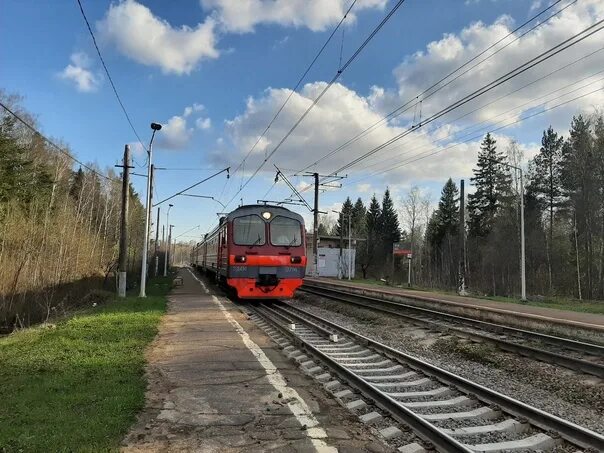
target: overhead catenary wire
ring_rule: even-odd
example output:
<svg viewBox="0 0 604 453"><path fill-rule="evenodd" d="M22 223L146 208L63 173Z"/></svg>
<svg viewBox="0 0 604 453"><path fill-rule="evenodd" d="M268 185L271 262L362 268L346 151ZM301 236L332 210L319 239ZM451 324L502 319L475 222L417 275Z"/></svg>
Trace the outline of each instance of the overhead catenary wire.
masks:
<svg viewBox="0 0 604 453"><path fill-rule="evenodd" d="M401 7L405 0L398 0L388 13L376 27L372 31L340 69L336 73L330 81L313 101L280 141L276 144L272 151L266 156L258 167L235 194L226 204L227 207L259 172L270 159L280 148L283 144L317 104L326 93L340 77L343 73L358 56L374 37L383 27L397 10Z"/></svg>
<svg viewBox="0 0 604 453"><path fill-rule="evenodd" d="M477 135L443 148L424 154L428 151L412 156L408 159L396 165L354 181L350 183L357 183L362 180L371 177L377 176L394 170L445 151L459 146L482 137L485 134L483 133ZM596 93L603 90L604 88L601 87L591 91L554 105L537 112L528 115L498 127L490 129L488 133L494 133L506 128L520 123L527 120L545 113ZM559 98L569 93L565 93L564 95L557 97Z"/></svg>
<svg viewBox="0 0 604 453"><path fill-rule="evenodd" d="M596 54L603 51L604 47L598 49L568 63L526 84L507 93L472 110L452 120L446 124L451 124L494 104L543 80ZM599 71L579 80L574 81L566 86L556 89L546 94L533 99L520 105L475 124L473 124L452 134L450 133L436 141L436 143L445 141L453 135L457 136L460 133L474 128L479 125L488 123L494 119L540 99L548 96L556 92L581 82L597 75L604 71ZM366 165L362 168L366 169L384 163L383 159L374 163ZM389 150L392 151L403 146L408 146L409 142L404 142ZM445 126L444 124L431 131L433 134L437 132ZM403 153L413 152L417 147ZM348 185L358 181L356 180L351 180ZM397 157L392 157L390 161Z"/></svg>
<svg viewBox="0 0 604 453"><path fill-rule="evenodd" d="M542 21L536 24L525 32L498 49L474 65L443 85L440 84L476 60L483 55L549 10L561 2L563 0L558 0L539 12L507 34L461 65L438 80L420 93L414 96L392 111L322 157L298 171L299 172L305 171L314 166L338 153L367 135L384 123L401 115L413 107L417 107L418 103L427 99L440 91L450 84L495 55L537 28L543 25L556 16L578 1L574 0Z"/></svg>
<svg viewBox="0 0 604 453"><path fill-rule="evenodd" d="M33 132L38 135L46 142L62 154L66 156L78 164L82 167L102 178L109 180L109 181L120 182L118 179L112 178L103 174L86 164L81 161L75 157L68 151L58 145L40 132L33 126L23 119L22 117L7 106L4 103L0 102L0 106L11 115L27 128Z"/></svg>
<svg viewBox="0 0 604 453"><path fill-rule="evenodd" d="M397 135L367 152L356 158L331 173L337 174L357 164L395 142L424 126L431 123L450 112L466 104L476 98L488 92L509 80L525 72L535 66L549 59L563 51L579 43L603 29L604 18L576 34L545 51L478 89L461 98L427 118L420 123L409 128Z"/></svg>
<svg viewBox="0 0 604 453"><path fill-rule="evenodd" d="M274 115L266 127L249 150L242 160L233 172L233 176L244 166L247 159L257 146L261 140L272 126L277 118L288 103L316 62L323 52L354 6L358 0L353 0L342 18L333 30L306 69L296 83L293 89L291 89L289 94Z"/></svg>
<svg viewBox="0 0 604 453"><path fill-rule="evenodd" d="M227 167L203 179L192 185L191 185L184 189L172 195L153 205L155 207L175 197L180 195L189 190L215 177L222 173L227 172L227 178L229 177L229 173L230 167Z"/></svg>
<svg viewBox="0 0 604 453"><path fill-rule="evenodd" d="M82 5L81 0L76 0L78 4L81 13L93 42L95 48L102 65L118 102L123 112L130 127L143 149L148 151L148 147L145 146L134 126L128 113L123 103L111 76L107 66L101 53L94 34ZM146 164L144 165L138 165L143 168Z"/></svg>

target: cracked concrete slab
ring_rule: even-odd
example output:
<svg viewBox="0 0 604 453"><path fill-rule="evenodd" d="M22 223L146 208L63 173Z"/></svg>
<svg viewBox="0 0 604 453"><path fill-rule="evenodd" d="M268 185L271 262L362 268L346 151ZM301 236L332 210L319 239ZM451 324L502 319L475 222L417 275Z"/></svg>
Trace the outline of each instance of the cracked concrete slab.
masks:
<svg viewBox="0 0 604 453"><path fill-rule="evenodd" d="M180 451L202 452L253 451L305 452L340 449L344 451L368 451L380 442L373 432L331 398L322 387L299 371L292 362L283 356L277 346L230 301L221 297L220 304L197 282L188 270L180 271L184 284L173 291L169 298L168 311L161 323L158 335L148 352L147 378L149 382L144 409L123 442L122 449L127 452ZM284 398L276 389L271 374L276 374L303 402L316 426L301 426L300 419L292 411L299 413L300 407L294 398ZM235 320L275 368L267 369L243 341L242 334L231 324Z"/></svg>

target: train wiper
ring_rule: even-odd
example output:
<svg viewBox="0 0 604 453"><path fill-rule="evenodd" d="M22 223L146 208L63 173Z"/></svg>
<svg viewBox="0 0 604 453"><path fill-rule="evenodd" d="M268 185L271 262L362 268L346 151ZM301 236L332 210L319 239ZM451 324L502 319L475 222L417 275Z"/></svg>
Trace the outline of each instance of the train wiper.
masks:
<svg viewBox="0 0 604 453"><path fill-rule="evenodd" d="M294 237L290 243L288 244L288 248L289 247L293 245L297 242L297 237L294 236Z"/></svg>
<svg viewBox="0 0 604 453"><path fill-rule="evenodd" d="M259 234L258 237L249 247L250 248L251 248L256 245L258 245L262 240L262 239Z"/></svg>

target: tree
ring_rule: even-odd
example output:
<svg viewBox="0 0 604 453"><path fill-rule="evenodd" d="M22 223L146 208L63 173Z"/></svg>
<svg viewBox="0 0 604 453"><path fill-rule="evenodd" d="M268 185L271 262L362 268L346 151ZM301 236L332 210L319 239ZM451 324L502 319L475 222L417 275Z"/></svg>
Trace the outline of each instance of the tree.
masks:
<svg viewBox="0 0 604 453"><path fill-rule="evenodd" d="M365 220L365 240L357 247L358 253L357 260L361 267L363 278L367 278L368 271L378 259L379 252L381 249L380 222L382 215L382 211L377 198L373 195L366 213Z"/></svg>
<svg viewBox="0 0 604 453"><path fill-rule="evenodd" d="M539 152L531 162L529 175L531 183L529 189L535 197L547 210L549 219L548 226L547 256L548 266L549 287L551 292L553 288L552 263L551 251L553 246L554 218L554 211L561 206L563 200L561 183L562 171L562 153L563 137L558 135L550 126L543 134L541 141L542 145Z"/></svg>
<svg viewBox="0 0 604 453"><path fill-rule="evenodd" d="M401 233L398 218L389 190L387 187L382 202L382 209L379 224L379 229L383 247L382 250L382 258L387 260L391 256L392 252L393 243L400 241Z"/></svg>
<svg viewBox="0 0 604 453"><path fill-rule="evenodd" d="M577 292L582 285L580 281L584 278L581 269L585 274L585 295L590 299L593 295L595 276L594 249L595 241L594 241L597 230L601 188L598 174L599 158L596 153L593 137L590 130L591 123L581 115L573 118L568 140L563 147L563 158L562 185L568 198L569 206L573 213L576 231L575 250L575 261L577 268Z"/></svg>
<svg viewBox="0 0 604 453"><path fill-rule="evenodd" d="M355 203L352 212L352 227L353 235L357 237L363 236L365 232L366 224L366 209L360 196Z"/></svg>
<svg viewBox="0 0 604 453"><path fill-rule="evenodd" d="M337 222L335 226L334 231L336 236L348 236L349 220L349 215L353 215L353 206L352 202L349 197L347 197L340 211Z"/></svg>
<svg viewBox="0 0 604 453"><path fill-rule="evenodd" d="M493 228L496 216L501 207L509 202L511 187L510 173L504 164L506 160L505 156L497 151L496 142L488 132L482 143L478 156L477 168L474 169L474 177L470 178L476 189L474 194L469 195L468 200L469 224L469 235L475 237L486 237Z"/></svg>

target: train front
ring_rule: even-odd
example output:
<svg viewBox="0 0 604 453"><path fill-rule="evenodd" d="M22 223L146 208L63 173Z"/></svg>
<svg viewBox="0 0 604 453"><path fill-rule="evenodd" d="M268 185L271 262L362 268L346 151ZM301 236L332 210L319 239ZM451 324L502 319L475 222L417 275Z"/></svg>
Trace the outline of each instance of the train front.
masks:
<svg viewBox="0 0 604 453"><path fill-rule="evenodd" d="M300 215L279 206L255 205L240 207L228 215L228 257L227 284L235 289L239 298L247 299L284 298L293 297L295 290L302 285L306 267L305 240L305 231L303 219Z"/></svg>

